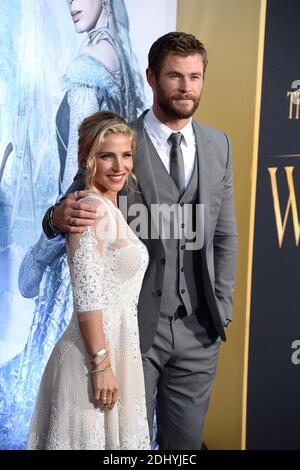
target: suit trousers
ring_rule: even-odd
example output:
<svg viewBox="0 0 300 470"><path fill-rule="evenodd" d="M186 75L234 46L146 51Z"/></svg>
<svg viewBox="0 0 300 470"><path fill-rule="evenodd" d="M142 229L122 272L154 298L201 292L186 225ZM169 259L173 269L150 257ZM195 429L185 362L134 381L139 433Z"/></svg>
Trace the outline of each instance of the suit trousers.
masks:
<svg viewBox="0 0 300 470"><path fill-rule="evenodd" d="M153 434L153 422L156 409L157 431L156 440L161 450L200 450L202 446L202 434L204 422L207 411L217 364L218 353L221 341L212 324L208 315L201 317L195 313L189 316L183 315L168 316L161 314L159 320L157 330L153 344L149 350L142 354L145 380L147 412L151 438Z"/></svg>

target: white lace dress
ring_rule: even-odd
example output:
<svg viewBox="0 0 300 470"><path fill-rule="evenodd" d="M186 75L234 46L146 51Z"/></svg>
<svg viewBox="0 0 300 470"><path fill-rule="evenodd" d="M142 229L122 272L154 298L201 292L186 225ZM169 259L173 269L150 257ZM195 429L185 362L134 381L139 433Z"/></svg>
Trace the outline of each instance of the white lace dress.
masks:
<svg viewBox="0 0 300 470"><path fill-rule="evenodd" d="M118 208L111 201L92 193L82 201L97 207L98 215L97 223L82 234L71 235L68 244L68 256L73 288L74 312L69 326L53 350L44 372L30 426L28 445L28 449L149 449L149 436L146 414L144 380L140 350L137 317L137 302L143 278L148 262L147 249L130 229ZM113 410L103 412L94 406L91 381L89 357L79 327L79 320L95 310L101 316L111 363L119 388L119 399Z"/></svg>

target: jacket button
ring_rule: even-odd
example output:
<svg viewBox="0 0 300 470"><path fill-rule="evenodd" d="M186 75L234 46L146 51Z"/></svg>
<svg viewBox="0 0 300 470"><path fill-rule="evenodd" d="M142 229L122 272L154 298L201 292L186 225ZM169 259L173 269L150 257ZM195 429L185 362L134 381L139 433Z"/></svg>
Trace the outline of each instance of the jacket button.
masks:
<svg viewBox="0 0 300 470"><path fill-rule="evenodd" d="M162 291L160 290L157 290L156 292L158 297L159 295L159 298L162 294Z"/></svg>
<svg viewBox="0 0 300 470"><path fill-rule="evenodd" d="M164 265L165 265L166 261L165 258L162 258L161 260L161 264Z"/></svg>
<svg viewBox="0 0 300 470"><path fill-rule="evenodd" d="M184 272L185 270L185 268L183 267L181 267L181 272Z"/></svg>
<svg viewBox="0 0 300 470"><path fill-rule="evenodd" d="M185 250L185 245L182 245L181 248L181 250Z"/></svg>
<svg viewBox="0 0 300 470"><path fill-rule="evenodd" d="M185 293L185 289L181 289L181 294L184 294Z"/></svg>

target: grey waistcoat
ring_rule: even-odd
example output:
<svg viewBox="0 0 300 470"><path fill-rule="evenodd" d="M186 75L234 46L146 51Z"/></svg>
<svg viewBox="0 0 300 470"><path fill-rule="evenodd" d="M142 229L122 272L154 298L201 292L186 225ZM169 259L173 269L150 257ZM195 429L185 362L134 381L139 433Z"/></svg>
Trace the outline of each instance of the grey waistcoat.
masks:
<svg viewBox="0 0 300 470"><path fill-rule="evenodd" d="M198 183L197 159L196 157L193 173L190 181L184 192L180 194L173 180L165 168L149 136L146 134L150 156L159 196L161 211L164 215L161 220L160 236L164 232L166 257L165 262L165 272L162 293L161 308L161 312L171 316L175 313L179 306L184 305L188 315L195 311L199 306L198 296L196 287L199 283L199 273L196 265L200 266L199 252L195 251L189 251L185 249L186 240L184 227L182 227L183 220L180 219L179 223L174 223L175 218L171 210L163 210L162 204L167 208L172 208L182 214L183 208L185 204L191 204L190 209L194 209L196 202Z"/></svg>

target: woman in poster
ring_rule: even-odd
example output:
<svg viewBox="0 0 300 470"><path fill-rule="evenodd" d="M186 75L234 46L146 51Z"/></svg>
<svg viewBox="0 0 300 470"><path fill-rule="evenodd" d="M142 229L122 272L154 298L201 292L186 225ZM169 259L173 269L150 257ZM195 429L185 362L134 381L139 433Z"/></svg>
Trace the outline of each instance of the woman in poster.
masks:
<svg viewBox="0 0 300 470"><path fill-rule="evenodd" d="M99 0L68 0L68 5L75 28L78 33L87 32L89 40L87 45L73 62L67 73L63 78L63 83L66 90L66 94L58 111L56 120L58 144L61 162L61 194L65 193L76 172L77 164L77 129L82 119L99 109L109 109L119 114L130 123L136 118L143 107L143 86L141 77L137 71L137 67L131 49L128 32L129 24L123 1Z"/></svg>

